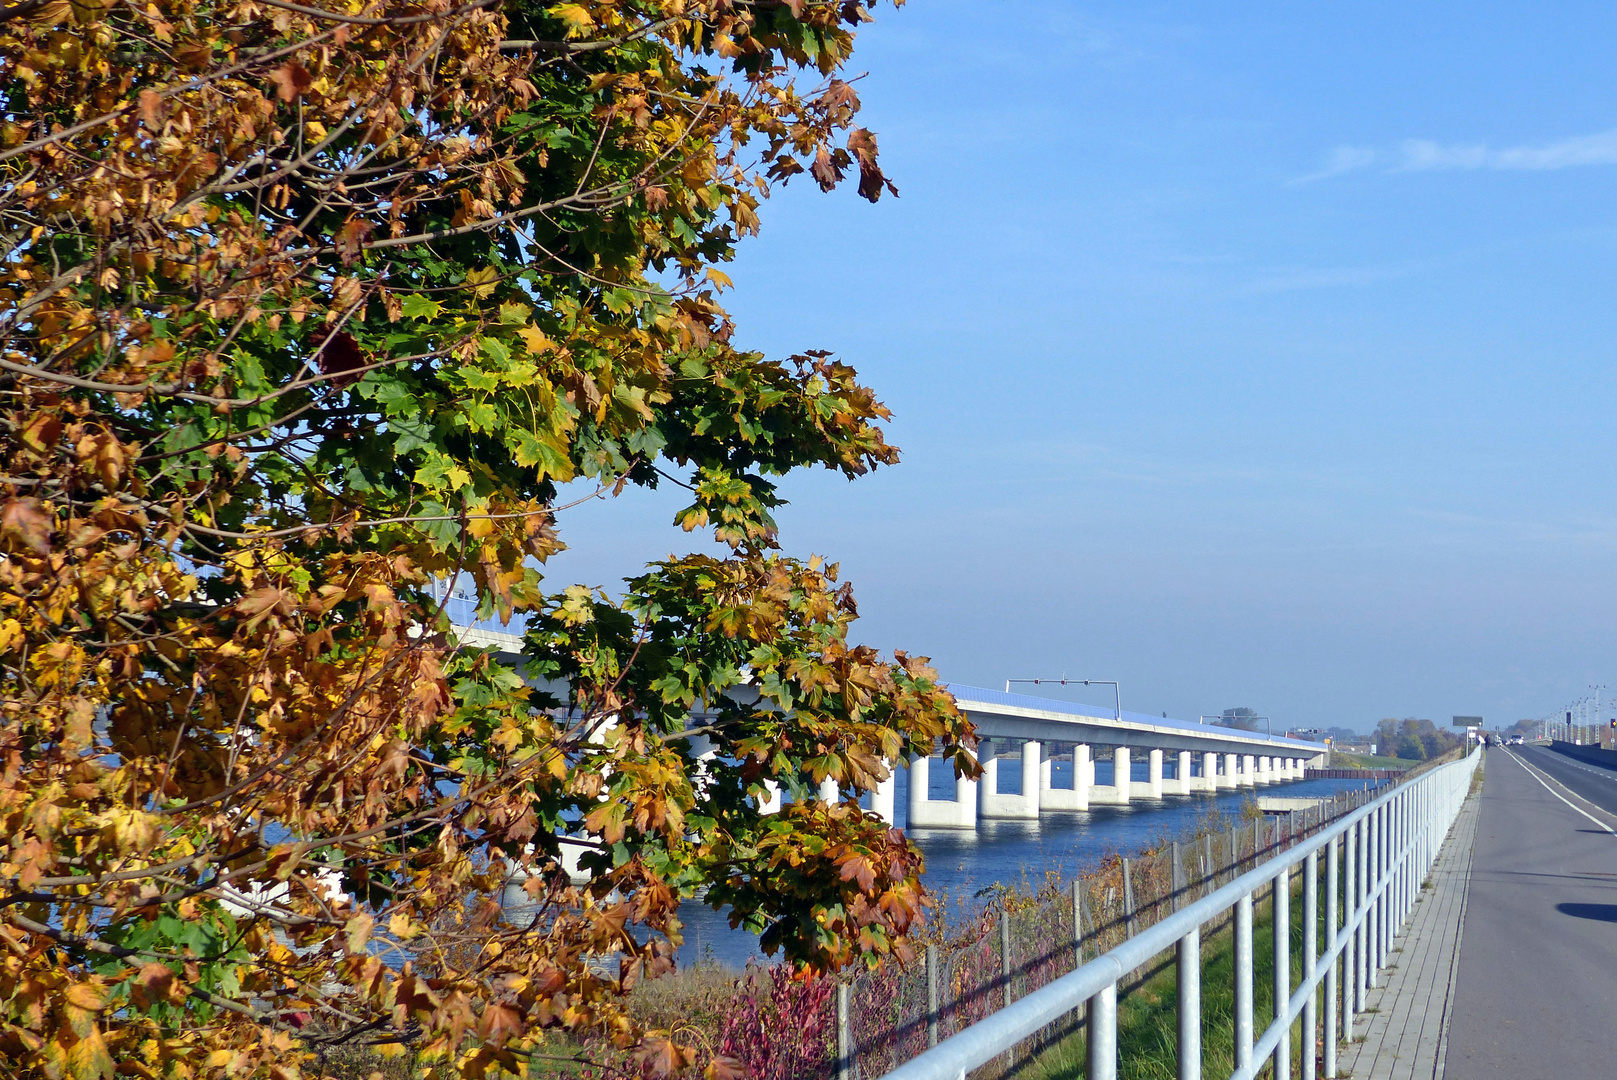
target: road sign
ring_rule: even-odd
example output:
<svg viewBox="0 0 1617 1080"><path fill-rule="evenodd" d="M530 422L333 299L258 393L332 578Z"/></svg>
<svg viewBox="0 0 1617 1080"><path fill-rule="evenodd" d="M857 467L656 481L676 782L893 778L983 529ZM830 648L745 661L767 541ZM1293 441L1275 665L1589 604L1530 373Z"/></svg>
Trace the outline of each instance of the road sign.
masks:
<svg viewBox="0 0 1617 1080"><path fill-rule="evenodd" d="M1452 719L1452 726L1459 727L1481 727L1483 724L1483 718L1479 716L1454 716Z"/></svg>

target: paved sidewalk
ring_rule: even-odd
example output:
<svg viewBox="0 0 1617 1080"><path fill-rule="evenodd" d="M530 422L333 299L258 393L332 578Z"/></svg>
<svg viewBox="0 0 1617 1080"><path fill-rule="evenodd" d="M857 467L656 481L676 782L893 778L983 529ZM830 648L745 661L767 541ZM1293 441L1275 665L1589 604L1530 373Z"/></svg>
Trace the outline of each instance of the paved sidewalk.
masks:
<svg viewBox="0 0 1617 1080"><path fill-rule="evenodd" d="M1379 974L1380 987L1368 993L1368 1011L1357 1016L1356 1031L1362 1041L1342 1047L1338 1063L1341 1076L1367 1080L1441 1080L1444 1072L1448 1023L1452 1013L1480 800L1468 797L1431 872L1432 889L1422 891L1408 923L1397 933L1387 967Z"/></svg>

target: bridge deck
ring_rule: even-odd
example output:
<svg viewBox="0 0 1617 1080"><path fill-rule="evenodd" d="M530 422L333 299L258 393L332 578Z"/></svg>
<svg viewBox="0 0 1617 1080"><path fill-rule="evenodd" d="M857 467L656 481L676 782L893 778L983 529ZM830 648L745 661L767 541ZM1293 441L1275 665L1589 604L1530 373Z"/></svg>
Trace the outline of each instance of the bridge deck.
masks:
<svg viewBox="0 0 1617 1080"><path fill-rule="evenodd" d="M1410 920L1395 941L1388 968L1380 974L1381 987L1368 993L1367 1006L1371 1011L1356 1019L1361 1040L1343 1048L1338 1062L1340 1075L1360 1080L1443 1080L1446 1052L1446 1036L1454 1002L1461 942L1480 800L1468 798L1432 870L1430 890L1424 890Z"/></svg>

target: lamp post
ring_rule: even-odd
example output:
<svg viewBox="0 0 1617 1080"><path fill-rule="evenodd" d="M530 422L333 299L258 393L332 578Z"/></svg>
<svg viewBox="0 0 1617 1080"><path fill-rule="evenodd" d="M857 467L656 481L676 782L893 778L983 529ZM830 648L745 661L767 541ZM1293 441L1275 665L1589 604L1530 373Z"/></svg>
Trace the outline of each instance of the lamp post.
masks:
<svg viewBox="0 0 1617 1080"><path fill-rule="evenodd" d="M1236 719L1256 721L1261 719L1266 725L1266 736L1271 740L1273 739L1271 719L1267 716L1260 716L1256 715L1236 717L1232 717L1221 714L1203 714L1198 718L1199 722L1204 722L1210 718L1216 720Z"/></svg>
<svg viewBox="0 0 1617 1080"><path fill-rule="evenodd" d="M1046 683L1062 685L1110 685L1114 687L1116 720L1122 721L1119 684L1114 680L1068 679L1064 677L1060 679L1006 679L1005 692L1009 693L1013 683L1040 685Z"/></svg>

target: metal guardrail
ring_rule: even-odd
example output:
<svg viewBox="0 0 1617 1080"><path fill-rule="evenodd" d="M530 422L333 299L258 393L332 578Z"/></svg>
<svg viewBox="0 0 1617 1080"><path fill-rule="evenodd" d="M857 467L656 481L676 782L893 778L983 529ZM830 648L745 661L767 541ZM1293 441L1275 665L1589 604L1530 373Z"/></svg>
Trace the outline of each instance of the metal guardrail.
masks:
<svg viewBox="0 0 1617 1080"><path fill-rule="evenodd" d="M1233 910L1235 978L1234 1080L1252 1080L1271 1057L1278 1077L1291 1076L1291 1025L1300 1018L1306 1033L1319 1030L1315 992L1324 986L1324 1077L1335 1077L1337 1038L1352 1039L1355 1019L1386 960L1396 929L1407 917L1434 860L1465 799L1479 758L1476 754L1438 768L1396 788L1099 957L955 1035L885 1075L887 1080L957 1080L1087 1003L1088 1080L1117 1080L1117 989L1119 982L1169 950L1176 950L1180 1079L1197 1080L1202 1076L1200 980L1201 926ZM1274 904L1274 998L1278 1015L1259 1037L1254 1031L1253 928L1254 893L1271 884ZM1299 865L1303 870L1303 973L1298 987L1291 989L1290 881ZM1325 853L1324 918L1328 939L1322 954L1318 947L1319 885L1318 860ZM1313 1037L1305 1034L1301 1065L1304 1080L1315 1080ZM1339 918L1338 892L1345 898L1345 917ZM1345 1004L1338 1015L1338 977Z"/></svg>

